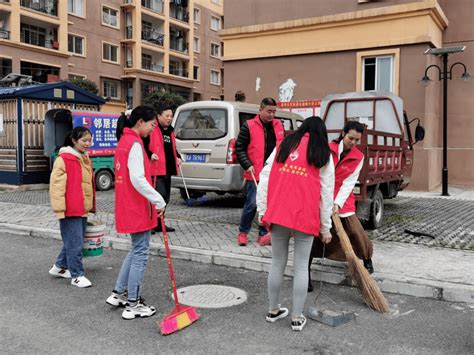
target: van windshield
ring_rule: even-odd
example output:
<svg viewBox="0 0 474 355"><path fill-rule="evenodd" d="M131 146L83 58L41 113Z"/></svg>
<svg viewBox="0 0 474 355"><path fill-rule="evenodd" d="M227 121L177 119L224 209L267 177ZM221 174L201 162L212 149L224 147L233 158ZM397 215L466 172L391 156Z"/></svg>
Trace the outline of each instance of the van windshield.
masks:
<svg viewBox="0 0 474 355"><path fill-rule="evenodd" d="M175 130L176 138L183 140L214 140L223 137L227 134L227 109L210 109L201 108L197 109L183 110L179 112L175 125Z"/></svg>

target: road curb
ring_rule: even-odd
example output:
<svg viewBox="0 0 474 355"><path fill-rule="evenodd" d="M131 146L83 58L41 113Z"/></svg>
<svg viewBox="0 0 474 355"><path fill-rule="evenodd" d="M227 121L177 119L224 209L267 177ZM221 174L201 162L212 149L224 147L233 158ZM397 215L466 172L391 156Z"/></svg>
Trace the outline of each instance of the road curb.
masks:
<svg viewBox="0 0 474 355"><path fill-rule="evenodd" d="M383 292L433 299L450 302L461 302L474 304L474 286L470 285L399 276L391 274L376 273L372 275ZM271 258L243 255L219 251L211 251L179 246L170 246L173 258L203 263L230 267L262 272L269 272L271 264ZM325 260L323 265L320 261L312 264L312 280L317 281L321 280L325 282L333 284L353 286L351 277L347 273L344 263L339 263ZM19 225L8 223L0 223L0 229L6 233L25 236L61 240L60 231L51 229ZM130 239L113 237L104 237L103 245L105 249L129 251L131 243ZM160 243L150 242L150 251L152 255L166 256L164 245ZM290 260L285 271L285 276L293 276L292 264Z"/></svg>

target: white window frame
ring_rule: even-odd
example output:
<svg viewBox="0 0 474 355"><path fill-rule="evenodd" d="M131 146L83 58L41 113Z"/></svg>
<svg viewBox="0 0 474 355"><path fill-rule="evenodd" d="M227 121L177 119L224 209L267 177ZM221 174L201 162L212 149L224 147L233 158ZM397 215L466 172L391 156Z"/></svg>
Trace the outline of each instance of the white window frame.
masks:
<svg viewBox="0 0 474 355"><path fill-rule="evenodd" d="M87 75L81 74L70 72L68 74L68 80L75 79L87 79Z"/></svg>
<svg viewBox="0 0 474 355"><path fill-rule="evenodd" d="M221 18L213 15L211 15L210 27L212 31L218 32L216 31L220 30L221 26ZM217 29L213 28L213 19L218 21L218 25Z"/></svg>
<svg viewBox="0 0 474 355"><path fill-rule="evenodd" d="M196 53L200 53L201 51L201 41L199 36L194 36L193 43L193 51Z"/></svg>
<svg viewBox="0 0 474 355"><path fill-rule="evenodd" d="M68 5L68 14L78 17L83 18L87 17L86 16L86 5L85 0L68 0L67 7ZM82 6L81 14L74 12L75 7L77 9L78 7L73 5L75 2L79 2L83 5ZM71 12L69 11L69 7L70 3L73 4L72 9L73 7L73 11Z"/></svg>
<svg viewBox="0 0 474 355"><path fill-rule="evenodd" d="M212 42L210 42L210 56L214 58L220 59L222 55L222 47L220 43ZM218 47L218 54L217 56L213 54L213 45Z"/></svg>
<svg viewBox="0 0 474 355"><path fill-rule="evenodd" d="M377 55L379 56L373 55L375 56L367 56L362 58L362 83L361 90L364 91L365 89L365 72L366 66L365 61L368 59L375 59L375 65L374 90L377 91L382 89L379 86L378 78L379 70L378 71L379 65L379 60L389 58L390 60L390 78L389 91L393 93L394 91L394 67L395 55Z"/></svg>
<svg viewBox="0 0 474 355"><path fill-rule="evenodd" d="M83 36L76 34L72 33L68 33L68 52L75 56L86 57L86 38ZM82 39L82 53L78 53L69 51L69 36ZM73 47L75 47L74 44Z"/></svg>
<svg viewBox="0 0 474 355"><path fill-rule="evenodd" d="M115 64L119 64L120 62L120 48L118 45L108 42L102 41L102 61L105 62ZM104 49L104 45L109 45L109 46L117 48L117 61L113 61L104 57L105 52Z"/></svg>
<svg viewBox="0 0 474 355"><path fill-rule="evenodd" d="M201 9L196 7L195 7L193 11L193 18L194 24L201 24Z"/></svg>
<svg viewBox="0 0 474 355"><path fill-rule="evenodd" d="M102 92L104 97L109 97L110 99L119 100L120 100L120 81L106 78L102 78ZM116 84L117 85L116 89L117 93L117 96L110 96L106 95L106 91L105 89L106 83Z"/></svg>
<svg viewBox="0 0 474 355"><path fill-rule="evenodd" d="M120 27L120 10L107 5L102 5L101 9L101 24L104 26L111 27L109 28L119 29ZM104 21L104 10L106 9L111 10L116 12L116 16L117 24L118 25L114 26L105 22Z"/></svg>
<svg viewBox="0 0 474 355"><path fill-rule="evenodd" d="M220 70L210 69L210 84L213 85L220 86L221 84L221 72ZM218 77L218 82L213 82L213 73L217 73Z"/></svg>

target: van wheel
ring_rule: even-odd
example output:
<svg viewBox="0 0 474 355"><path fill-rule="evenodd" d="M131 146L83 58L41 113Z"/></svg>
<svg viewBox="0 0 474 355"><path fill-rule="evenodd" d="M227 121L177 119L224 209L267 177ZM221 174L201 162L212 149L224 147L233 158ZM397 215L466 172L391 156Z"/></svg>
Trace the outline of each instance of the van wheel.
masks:
<svg viewBox="0 0 474 355"><path fill-rule="evenodd" d="M107 170L101 170L96 174L95 178L96 186L97 190L102 191L106 191L112 188L113 184L113 176L111 172Z"/></svg>
<svg viewBox="0 0 474 355"><path fill-rule="evenodd" d="M378 188L375 193L370 207L369 218L367 225L369 229L373 230L378 228L382 225L383 219L384 205L383 196L380 190Z"/></svg>
<svg viewBox="0 0 474 355"><path fill-rule="evenodd" d="M205 195L205 193L200 191L192 190L188 190L189 196L192 199L197 199ZM186 195L186 191L184 188L180 188L180 194L183 200L188 200L187 193Z"/></svg>

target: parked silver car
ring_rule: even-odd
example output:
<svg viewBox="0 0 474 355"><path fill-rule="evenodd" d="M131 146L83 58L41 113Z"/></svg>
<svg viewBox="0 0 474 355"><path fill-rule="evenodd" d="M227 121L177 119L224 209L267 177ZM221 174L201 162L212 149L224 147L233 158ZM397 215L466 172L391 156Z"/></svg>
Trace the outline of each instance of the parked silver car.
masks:
<svg viewBox="0 0 474 355"><path fill-rule="evenodd" d="M245 121L254 117L259 111L259 105L236 102L214 101L199 101L182 105L176 111L172 123L175 129L177 149L183 158L182 170L191 198L198 198L211 191L220 194L230 193L237 194L241 193L244 187L243 172L235 153L235 144L241 126ZM295 130L304 119L298 115L284 110L278 109L275 117L281 120L284 125L285 131ZM187 198L181 176L172 176L172 186L180 189L183 199Z"/></svg>

